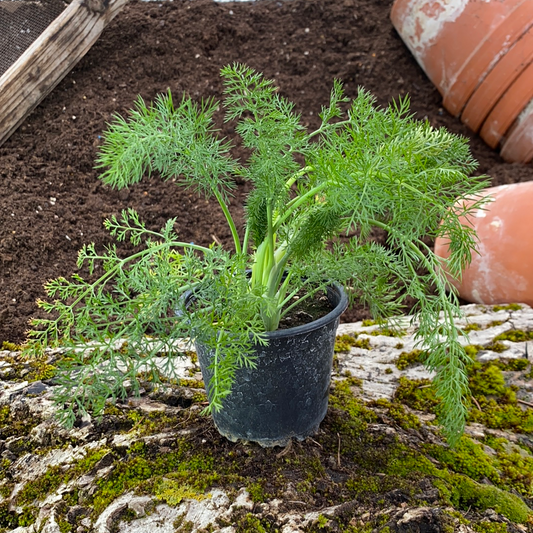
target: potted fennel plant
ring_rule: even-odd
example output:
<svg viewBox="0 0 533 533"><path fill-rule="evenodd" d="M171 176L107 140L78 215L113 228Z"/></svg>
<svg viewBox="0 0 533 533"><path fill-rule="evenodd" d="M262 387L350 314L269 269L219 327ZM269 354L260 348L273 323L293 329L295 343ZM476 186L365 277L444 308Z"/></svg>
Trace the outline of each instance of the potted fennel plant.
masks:
<svg viewBox="0 0 533 533"><path fill-rule="evenodd" d="M218 135L212 118L219 104L211 99L198 104L185 95L175 104L170 91L148 106L141 98L126 119L118 115L108 127L97 161L104 183L121 189L154 174L192 188L218 201L233 237L233 250L216 244L206 247L179 240L173 218L159 232L148 228L130 208L104 222L106 227L119 241L130 239L136 252L122 259L112 245L102 253L89 244L79 252L79 265L88 267L88 277L59 278L46 284L49 299L38 304L54 316L34 320L28 343L29 351L60 345L71 349L57 380L56 399L63 407L62 421L72 424L78 412L101 413L109 399L118 399L139 388L138 374L169 372L179 338L195 340L215 424L224 435L272 445L313 434L326 413L335 331L348 299L366 303L376 317L383 319L400 314L405 297L415 299L414 314L419 324L417 336L427 352L426 365L436 371L435 386L441 401L440 420L451 442L462 433L468 399L467 360L453 319L461 313L454 293L449 293L440 262L426 242L444 234L450 241L451 254L446 263L447 271L457 277L475 249L475 234L458 219L479 207L480 201L458 209L456 200L474 195L487 184L480 177L469 177L475 166L465 139L409 117L407 98L382 109L376 107L372 96L362 88L351 102L344 95L341 83L334 81L329 104L321 109L319 129L307 132L289 101L280 95L272 82L246 66L237 64L223 68L225 121L236 121L236 131L250 155L245 163L232 158L230 144ZM252 184L245 204L245 228L238 228L228 208L236 176ZM283 321L307 304L321 299L328 307L317 320L283 330ZM386 245L374 243L371 237L373 227L387 232Z"/></svg>

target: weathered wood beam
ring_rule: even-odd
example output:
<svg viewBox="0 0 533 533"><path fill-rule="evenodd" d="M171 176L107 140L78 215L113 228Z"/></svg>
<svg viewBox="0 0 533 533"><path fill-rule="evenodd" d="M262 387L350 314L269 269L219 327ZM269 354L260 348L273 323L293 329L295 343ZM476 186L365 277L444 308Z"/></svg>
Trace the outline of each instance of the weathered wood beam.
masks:
<svg viewBox="0 0 533 533"><path fill-rule="evenodd" d="M125 5L128 0L73 0L8 70L0 77L0 144L1 146L35 108L56 86L86 53L96 41L104 29Z"/></svg>

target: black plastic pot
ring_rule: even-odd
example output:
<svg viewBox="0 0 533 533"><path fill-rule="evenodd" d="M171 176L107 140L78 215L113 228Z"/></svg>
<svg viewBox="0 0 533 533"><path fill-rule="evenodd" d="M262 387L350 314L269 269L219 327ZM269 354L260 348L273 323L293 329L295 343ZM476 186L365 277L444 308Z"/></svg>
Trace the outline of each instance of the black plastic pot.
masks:
<svg viewBox="0 0 533 533"><path fill-rule="evenodd" d="M256 442L266 447L287 445L291 438L301 440L315 433L325 416L327 410L335 337L341 314L347 308L347 297L342 287L335 285L328 288L328 298L334 308L329 314L311 323L284 330L278 330L267 334L268 346L256 346L256 369L241 368L236 373L231 394L224 399L222 409L213 413L214 422L220 433L232 441L242 440ZM198 342L196 347L204 381L208 387L212 374L209 368L212 361L212 352Z"/></svg>

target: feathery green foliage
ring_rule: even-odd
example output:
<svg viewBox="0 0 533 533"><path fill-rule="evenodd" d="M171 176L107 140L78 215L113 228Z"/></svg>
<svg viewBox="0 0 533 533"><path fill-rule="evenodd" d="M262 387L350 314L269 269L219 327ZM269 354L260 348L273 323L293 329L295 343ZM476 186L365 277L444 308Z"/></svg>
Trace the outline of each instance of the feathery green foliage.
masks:
<svg viewBox="0 0 533 533"><path fill-rule="evenodd" d="M280 94L272 81L238 63L223 69L226 121L236 121L236 130L251 155L244 164L230 157L230 144L218 136L212 117L219 103L209 100L197 104L185 95L176 105L169 91L149 106L140 98L128 118L117 116L107 129L97 162L104 183L117 188L126 187L156 173L217 200L233 235L234 249L227 251L216 245L205 247L179 241L171 219L159 233L148 229L131 209L107 221L105 226L119 241L128 239L141 250L122 260L111 245L101 256L92 244L81 249L78 265L89 267L89 281L77 275L48 282L47 290L52 302L39 302L42 308L55 314L55 319L35 320L28 350L65 344L73 347L57 399L66 404L65 420L72 423L76 408L101 412L107 398L124 396L137 382L138 372L158 374L155 354L175 352L178 338L202 339L217 354L210 391L210 407L217 410L230 390L237 367L255 364L249 352L254 343L265 342L262 332L276 330L281 318L294 308L294 296L306 288L306 299L332 282L345 284L352 300L364 301L379 319L400 313L404 299L414 297L419 340L428 354L426 364L436 372L436 388L441 400L441 420L451 442L459 438L464 425L468 388L465 366L468 360L453 321L461 314L455 295L447 293L447 281L439 260L425 242L440 235L448 235L452 252L446 266L457 277L476 247L472 229L461 225L459 217L480 208L481 202L452 209L457 200L473 196L487 184L481 177L468 177L475 168L466 140L408 116L408 99L402 99L383 110L376 107L373 97L361 88L352 102L345 96L340 81L334 82L329 105L321 109L321 127L308 133L291 103ZM246 202L244 235L240 233L228 209L236 176L249 181L253 186ZM374 227L387 232L386 246L374 243L370 237ZM192 305L183 306L184 293L193 290ZM103 273L94 281L97 265L103 265Z"/></svg>

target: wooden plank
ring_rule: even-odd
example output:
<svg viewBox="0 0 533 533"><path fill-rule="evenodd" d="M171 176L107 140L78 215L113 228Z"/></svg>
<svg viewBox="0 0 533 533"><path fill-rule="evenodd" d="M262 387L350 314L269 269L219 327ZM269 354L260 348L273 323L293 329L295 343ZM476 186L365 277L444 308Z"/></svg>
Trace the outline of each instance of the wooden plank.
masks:
<svg viewBox="0 0 533 533"><path fill-rule="evenodd" d="M73 0L24 53L0 78L0 146L14 132L27 116L55 87L86 53L96 41L104 29L126 4L128 0Z"/></svg>

